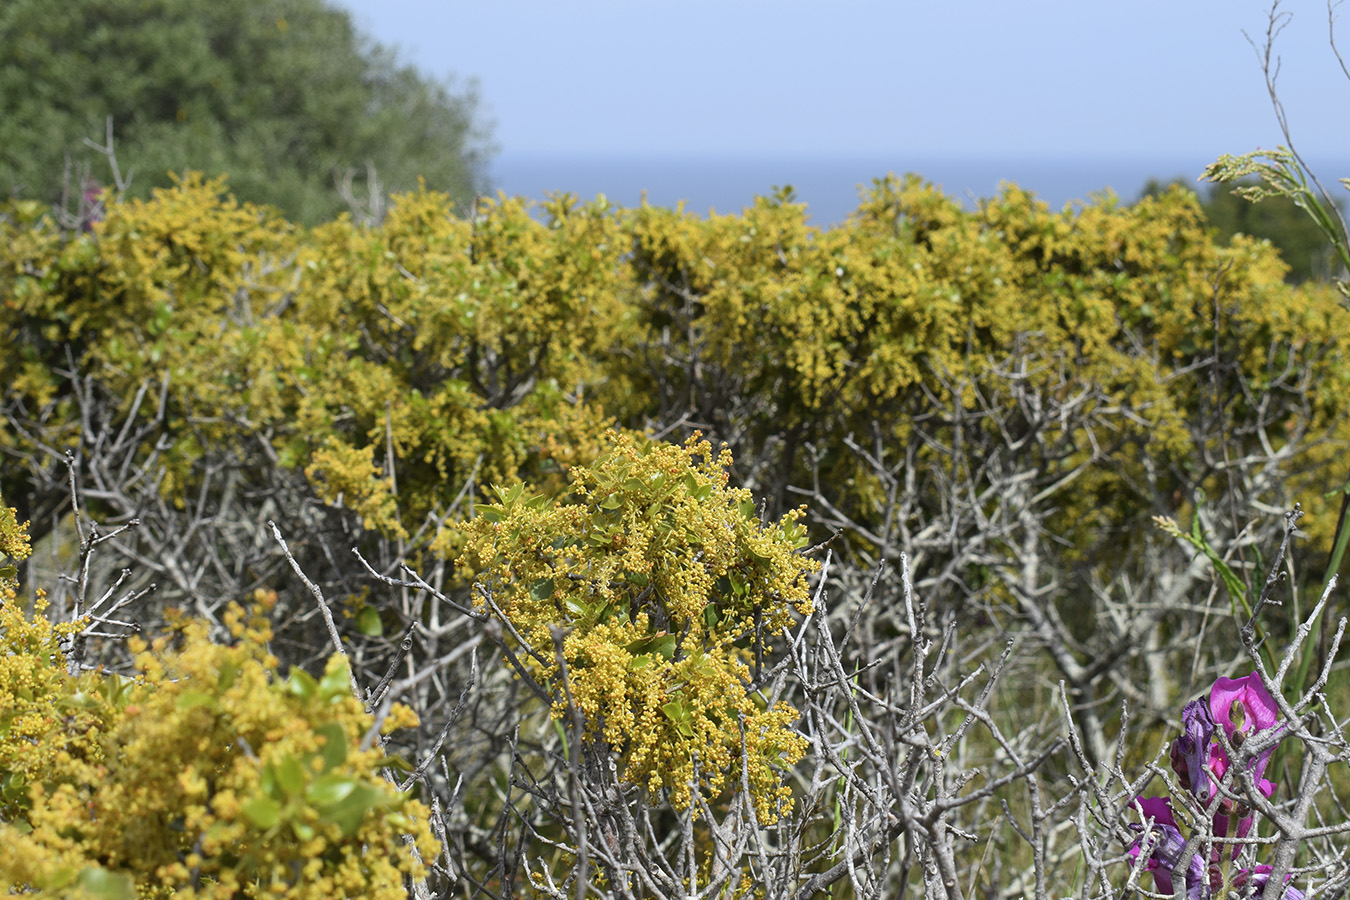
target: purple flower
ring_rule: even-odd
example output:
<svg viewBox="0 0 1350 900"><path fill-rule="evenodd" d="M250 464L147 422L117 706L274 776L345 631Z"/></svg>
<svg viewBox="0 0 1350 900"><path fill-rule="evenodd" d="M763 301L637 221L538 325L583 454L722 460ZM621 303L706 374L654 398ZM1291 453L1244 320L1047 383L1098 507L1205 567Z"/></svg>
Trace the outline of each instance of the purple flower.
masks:
<svg viewBox="0 0 1350 900"><path fill-rule="evenodd" d="M1256 673L1237 679L1217 678L1207 698L1188 703L1182 711L1182 731L1171 744L1170 759L1179 781L1213 817L1211 835L1228 840L1205 853L1192 853L1184 872L1185 896L1191 900L1210 900L1218 892L1231 888L1244 900L1259 897L1269 882L1271 866L1241 869L1228 880L1224 846L1229 846L1235 860L1254 824L1254 811L1240 780L1231 779L1233 762L1215 733L1219 727L1247 771L1261 795L1268 799L1274 795L1277 786L1262 777L1274 747L1266 748L1256 755L1241 750L1252 737L1278 727L1279 707ZM1141 868L1153 874L1157 892L1172 896L1187 842L1177 824L1168 798L1135 798L1134 807L1149 825L1129 824L1137 836L1127 853L1137 866L1147 849ZM1304 893L1286 883L1279 900L1306 900ZM1233 795L1215 797L1226 776L1233 781Z"/></svg>
<svg viewBox="0 0 1350 900"><path fill-rule="evenodd" d="M1256 898L1260 897L1268 882L1272 869L1269 865L1260 865L1252 869L1244 869L1238 872L1234 879L1233 886L1238 892L1238 896L1243 897ZM1305 893L1292 886L1286 886L1280 900L1305 900ZM1287 882L1290 876L1286 876Z"/></svg>
<svg viewBox="0 0 1350 900"><path fill-rule="evenodd" d="M1210 705L1213 721L1222 726L1231 744L1236 748L1256 733L1274 727L1278 719L1278 706L1262 683L1257 673L1238 679L1217 678L1210 693ZM1253 769L1254 778L1260 780L1273 749L1272 747L1255 758Z"/></svg>
<svg viewBox="0 0 1350 900"><path fill-rule="evenodd" d="M1174 892L1173 877L1187 842L1178 828L1168 799L1155 797L1137 798L1134 805L1145 820L1153 820L1152 847L1144 869L1153 875L1157 892L1168 895ZM1201 854L1192 854L1185 876L1187 900L1205 900L1207 893ZM1145 841L1142 825L1131 823L1130 828L1141 833L1129 850L1130 859L1136 859L1143 853Z"/></svg>
<svg viewBox="0 0 1350 900"><path fill-rule="evenodd" d="M1184 788L1188 789L1203 804L1207 804L1212 794L1209 775L1210 750L1215 724L1208 702L1202 699L1187 703L1182 715L1183 730L1181 735L1172 742L1170 754L1172 766Z"/></svg>

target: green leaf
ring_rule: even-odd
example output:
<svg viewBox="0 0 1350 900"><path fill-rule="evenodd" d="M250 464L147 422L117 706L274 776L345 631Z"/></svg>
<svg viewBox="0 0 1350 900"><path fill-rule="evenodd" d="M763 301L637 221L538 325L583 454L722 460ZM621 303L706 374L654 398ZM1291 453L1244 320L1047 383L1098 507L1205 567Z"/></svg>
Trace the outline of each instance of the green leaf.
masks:
<svg viewBox="0 0 1350 900"><path fill-rule="evenodd" d="M633 641L626 645L625 649L632 654L652 653L669 660L673 657L677 639L676 635L663 631L656 634Z"/></svg>
<svg viewBox="0 0 1350 900"><path fill-rule="evenodd" d="M384 756L377 760L373 765L375 769L378 769L387 767L405 773L412 773L416 768L406 760L398 756Z"/></svg>
<svg viewBox="0 0 1350 900"><path fill-rule="evenodd" d="M346 761L348 750L346 735L344 728L336 722L329 722L314 728L315 733L324 738L324 743L319 752L325 763L325 770L333 769L341 765Z"/></svg>
<svg viewBox="0 0 1350 900"><path fill-rule="evenodd" d="M285 444L278 452L278 464L283 468L297 468L309 458L309 444L304 438L294 438Z"/></svg>
<svg viewBox="0 0 1350 900"><path fill-rule="evenodd" d="M173 312L172 306L168 302L161 301L156 307L147 325L147 331L152 335L161 335L167 330L172 318Z"/></svg>
<svg viewBox="0 0 1350 900"><path fill-rule="evenodd" d="M0 798L11 801L27 794L27 781L22 773L8 773L0 782Z"/></svg>
<svg viewBox="0 0 1350 900"><path fill-rule="evenodd" d="M290 676L287 683L289 692L294 696L306 701L312 700L318 694L318 684L309 674L296 665L291 669Z"/></svg>
<svg viewBox="0 0 1350 900"><path fill-rule="evenodd" d="M175 704L176 708L180 710L186 710L204 706L213 706L216 702L216 698L212 695L208 693L199 691L186 691L179 696Z"/></svg>
<svg viewBox="0 0 1350 900"><path fill-rule="evenodd" d="M275 767L276 781L289 796L297 796L304 790L306 781L304 768L300 760L295 755L287 755Z"/></svg>
<svg viewBox="0 0 1350 900"><path fill-rule="evenodd" d="M269 829L277 825L280 820L281 807L275 800L264 796L250 798L239 807L247 819L255 826L262 829Z"/></svg>
<svg viewBox="0 0 1350 900"><path fill-rule="evenodd" d="M326 667L324 675L318 685L321 700L330 703L337 699L351 694L351 684L347 662L344 655L336 654L330 660Z"/></svg>
<svg viewBox="0 0 1350 900"><path fill-rule="evenodd" d="M358 614L356 621L357 630L362 634L373 637L378 637L384 635L384 630L382 620L378 610L372 606L364 606Z"/></svg>
<svg viewBox="0 0 1350 900"><path fill-rule="evenodd" d="M555 589L555 585L553 579L545 578L537 581L532 584L529 590L529 594L531 598L538 602L542 602L552 597Z"/></svg>
<svg viewBox="0 0 1350 900"><path fill-rule="evenodd" d="M344 836L350 837L358 830L367 812L384 801L383 794L379 789L367 784L356 784L354 788L341 800L320 810L320 817L323 821L338 825Z"/></svg>
<svg viewBox="0 0 1350 900"><path fill-rule="evenodd" d="M357 779L349 775L335 773L322 776L309 785L305 792L306 799L317 806L329 806L339 802L354 792L360 783Z"/></svg>
<svg viewBox="0 0 1350 900"><path fill-rule="evenodd" d="M661 710L677 727L682 736L689 737L694 736L689 713L681 701L677 699L662 705Z"/></svg>
<svg viewBox="0 0 1350 900"><path fill-rule="evenodd" d="M710 630L715 629L720 619L718 611L714 604L708 604L703 611L702 616L705 626Z"/></svg>
<svg viewBox="0 0 1350 900"><path fill-rule="evenodd" d="M96 708L100 705L97 699L83 691L76 691L67 697L61 698L56 702L58 706L64 709L92 709Z"/></svg>
<svg viewBox="0 0 1350 900"><path fill-rule="evenodd" d="M730 592L733 597L740 598L745 596L748 592L748 587L746 582L741 579L735 571L729 571L727 575L730 587Z"/></svg>
<svg viewBox="0 0 1350 900"><path fill-rule="evenodd" d="M11 580L17 579L17 568L13 565L7 565L0 568L0 579Z"/></svg>
<svg viewBox="0 0 1350 900"><path fill-rule="evenodd" d="M137 894L134 881L128 874L111 872L99 866L90 866L81 870L75 883L89 896L98 900L135 900Z"/></svg>
<svg viewBox="0 0 1350 900"><path fill-rule="evenodd" d="M502 521L504 517L503 510L499 507L491 505L480 505L475 508L475 515L482 518L489 523L496 523Z"/></svg>

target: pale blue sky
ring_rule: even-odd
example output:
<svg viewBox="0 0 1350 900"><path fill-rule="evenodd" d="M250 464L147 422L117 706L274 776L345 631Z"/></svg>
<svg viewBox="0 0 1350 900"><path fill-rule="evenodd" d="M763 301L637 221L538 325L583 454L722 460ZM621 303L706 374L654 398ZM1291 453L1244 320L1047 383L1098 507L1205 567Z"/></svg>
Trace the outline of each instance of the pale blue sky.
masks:
<svg viewBox="0 0 1350 900"><path fill-rule="evenodd" d="M1255 53L1241 32L1263 39L1269 3L1264 0L816 0L334 0L353 11L358 27L431 75L476 82L499 151L512 156L812 156L900 153L981 158L1205 158L1280 143ZM1284 60L1280 86L1299 148L1312 158L1350 157L1350 87L1327 43L1327 10L1323 0L1290 0L1281 7L1294 15L1276 47ZM1349 14L1342 23L1342 45L1350 53Z"/></svg>

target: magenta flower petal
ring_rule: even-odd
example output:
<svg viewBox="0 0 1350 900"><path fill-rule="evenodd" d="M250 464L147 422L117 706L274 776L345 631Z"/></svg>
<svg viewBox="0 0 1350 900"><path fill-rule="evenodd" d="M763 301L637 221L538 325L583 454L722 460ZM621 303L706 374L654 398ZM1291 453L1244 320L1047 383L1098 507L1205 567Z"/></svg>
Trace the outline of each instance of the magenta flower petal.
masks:
<svg viewBox="0 0 1350 900"><path fill-rule="evenodd" d="M1278 718L1278 707L1256 673L1250 675L1237 679L1217 678L1210 693L1210 704L1213 721L1222 726L1231 742L1235 733L1242 733L1244 737L1275 726Z"/></svg>
<svg viewBox="0 0 1350 900"><path fill-rule="evenodd" d="M1278 720L1278 706L1261 682L1256 672L1241 679L1217 679L1210 693L1211 713L1216 724L1222 725L1229 740L1236 748L1248 738L1259 732L1275 727ZM1262 777L1273 751L1273 746L1254 757L1251 768L1254 777L1259 781Z"/></svg>

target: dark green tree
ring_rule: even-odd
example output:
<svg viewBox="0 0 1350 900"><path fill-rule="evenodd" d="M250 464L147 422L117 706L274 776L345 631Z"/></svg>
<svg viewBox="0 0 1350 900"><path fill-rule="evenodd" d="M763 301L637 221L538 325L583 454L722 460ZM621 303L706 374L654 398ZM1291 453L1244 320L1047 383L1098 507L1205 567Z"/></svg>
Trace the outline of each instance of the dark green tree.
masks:
<svg viewBox="0 0 1350 900"><path fill-rule="evenodd" d="M1295 284L1311 280L1329 281L1338 274L1336 257L1316 223L1288 197L1273 197L1256 204L1238 195L1235 190L1240 184L1211 184L1202 194L1179 177L1169 181L1150 179L1141 193L1141 198L1158 196L1175 186L1198 194L1203 211L1221 243L1226 243L1238 233L1271 241L1290 268L1286 280Z"/></svg>
<svg viewBox="0 0 1350 900"><path fill-rule="evenodd" d="M348 13L320 0L6 0L0 4L0 194L53 201L78 194L83 170L108 183L107 163L85 141L105 142L106 122L113 122L120 168L134 170L130 192L140 196L186 169L228 175L232 192L242 199L275 205L292 218L311 223L328 218L346 206L340 188L345 180L352 193L378 202L390 192L416 187L418 177L464 204L483 188L486 138L472 89L459 92L400 63L393 53L358 34Z"/></svg>

